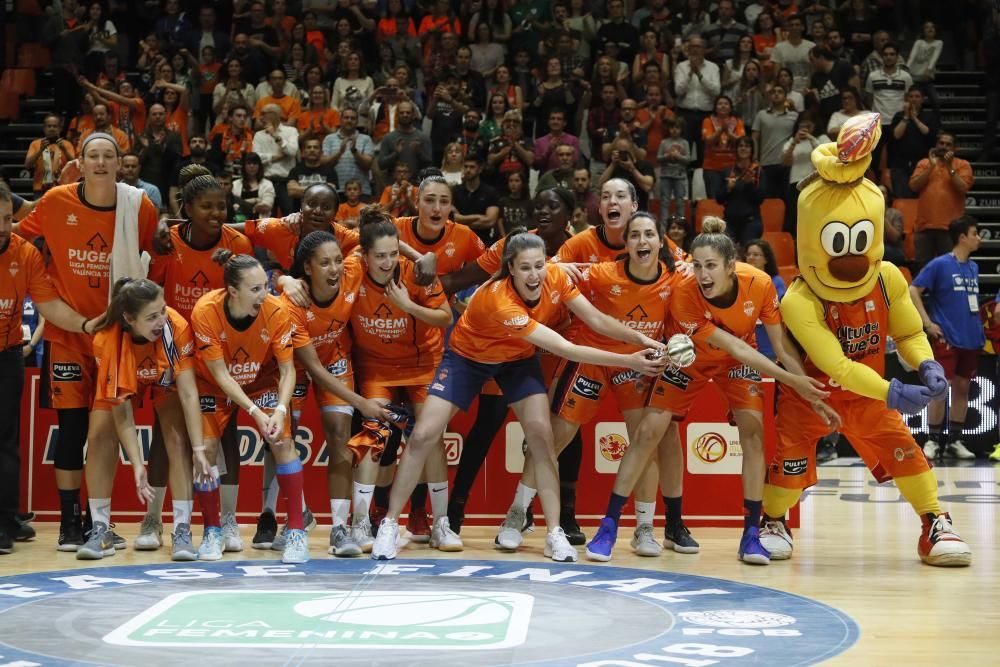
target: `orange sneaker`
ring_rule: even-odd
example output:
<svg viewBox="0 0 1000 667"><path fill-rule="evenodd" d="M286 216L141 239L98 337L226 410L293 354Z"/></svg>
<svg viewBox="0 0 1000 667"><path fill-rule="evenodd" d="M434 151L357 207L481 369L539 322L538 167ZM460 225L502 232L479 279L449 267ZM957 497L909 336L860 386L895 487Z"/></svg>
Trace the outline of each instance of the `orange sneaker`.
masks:
<svg viewBox="0 0 1000 667"><path fill-rule="evenodd" d="M923 526L921 535L918 545L918 553L922 561L930 565L945 567L962 567L971 565L971 549L954 530L948 513L942 513L936 516L929 513L921 517Z"/></svg>

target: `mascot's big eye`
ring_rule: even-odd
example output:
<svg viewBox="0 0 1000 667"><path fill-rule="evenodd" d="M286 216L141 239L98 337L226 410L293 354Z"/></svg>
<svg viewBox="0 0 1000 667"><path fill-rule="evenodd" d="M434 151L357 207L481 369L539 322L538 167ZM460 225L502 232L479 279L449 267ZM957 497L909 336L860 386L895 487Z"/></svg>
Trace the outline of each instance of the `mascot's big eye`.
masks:
<svg viewBox="0 0 1000 667"><path fill-rule="evenodd" d="M868 220L862 220L855 224L850 230L850 253L858 255L863 255L869 250L872 245L874 236L874 226L872 222Z"/></svg>
<svg viewBox="0 0 1000 667"><path fill-rule="evenodd" d="M841 222L831 222L823 227L821 234L821 241L824 251L832 257L839 257L847 254L851 249L851 230L847 225Z"/></svg>

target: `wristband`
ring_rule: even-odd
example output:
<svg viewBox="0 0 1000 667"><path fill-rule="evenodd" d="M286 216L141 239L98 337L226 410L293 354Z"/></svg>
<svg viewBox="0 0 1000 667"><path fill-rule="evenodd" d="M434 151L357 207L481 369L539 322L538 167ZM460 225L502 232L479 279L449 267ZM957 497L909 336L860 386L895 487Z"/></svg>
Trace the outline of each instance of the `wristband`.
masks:
<svg viewBox="0 0 1000 667"><path fill-rule="evenodd" d="M252 404L250 408L247 409L247 412L248 416L253 417L254 414L259 411L259 407L255 404Z"/></svg>
<svg viewBox="0 0 1000 667"><path fill-rule="evenodd" d="M81 324L81 332L86 333L86 324L87 324L89 320L85 318Z"/></svg>
<svg viewBox="0 0 1000 667"><path fill-rule="evenodd" d="M283 404L280 404L275 408L275 412L280 412L287 417L288 411L287 407Z"/></svg>

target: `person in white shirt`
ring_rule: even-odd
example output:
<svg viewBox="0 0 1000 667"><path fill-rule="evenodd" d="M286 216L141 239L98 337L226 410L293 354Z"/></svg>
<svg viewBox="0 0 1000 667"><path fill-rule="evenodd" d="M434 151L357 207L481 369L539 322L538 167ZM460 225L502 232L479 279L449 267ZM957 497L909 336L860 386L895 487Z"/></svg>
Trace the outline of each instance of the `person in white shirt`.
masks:
<svg viewBox="0 0 1000 667"><path fill-rule="evenodd" d="M704 153L701 132L702 121L713 112L716 99L721 91L720 69L717 65L705 59L705 41L696 34L688 40L686 48L688 59L677 64L674 71L677 111L685 120L686 138L690 144L698 146L697 154L700 158Z"/></svg>
<svg viewBox="0 0 1000 667"><path fill-rule="evenodd" d="M264 176L274 184L275 192L275 202L283 215L290 213L293 205L287 191L288 174L296 163L299 152L298 133L296 128L281 124L282 110L277 104L268 104L262 108L261 118L263 122L263 129L255 133L253 141L253 151L259 155L264 167Z"/></svg>
<svg viewBox="0 0 1000 667"><path fill-rule="evenodd" d="M915 84L919 86L924 94L929 100L932 108L939 109L938 98L933 84L936 73L936 65L942 51L943 41L937 38L936 25L933 21L926 21L923 25L922 37L914 42L907 60L907 66Z"/></svg>
<svg viewBox="0 0 1000 667"><path fill-rule="evenodd" d="M881 49L883 65L881 69L871 73L865 83L865 91L870 101L871 110L880 114L880 122L883 127L882 136L873 154L872 164L880 165L881 153L891 133L891 123L895 114L902 111L906 92L914 84L910 74L899 67L898 49L895 44L890 42Z"/></svg>
<svg viewBox="0 0 1000 667"><path fill-rule="evenodd" d="M785 229L794 235L797 228L797 203L799 194L798 183L815 171L811 158L812 151L818 146L831 140L825 135L814 136L815 123L807 114L798 117L794 134L784 143L781 159L783 165L789 168L788 187L785 211Z"/></svg>
<svg viewBox="0 0 1000 667"><path fill-rule="evenodd" d="M803 38L805 28L803 18L797 14L789 17L786 22L787 39L776 44L771 53L771 60L779 68L786 67L791 70L794 79L793 90L800 92L807 88L812 74L812 68L809 57L809 52L816 44Z"/></svg>

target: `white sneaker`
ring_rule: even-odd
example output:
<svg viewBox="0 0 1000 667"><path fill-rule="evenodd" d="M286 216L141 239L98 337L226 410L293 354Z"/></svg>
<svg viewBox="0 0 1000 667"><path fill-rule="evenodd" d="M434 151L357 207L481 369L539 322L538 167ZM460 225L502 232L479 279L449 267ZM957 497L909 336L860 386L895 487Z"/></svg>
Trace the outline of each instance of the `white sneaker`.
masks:
<svg viewBox="0 0 1000 667"><path fill-rule="evenodd" d="M391 560L396 558L398 551L398 545L400 529L397 520L386 518L381 521L376 537L371 550L371 558L377 560Z"/></svg>
<svg viewBox="0 0 1000 667"><path fill-rule="evenodd" d="M301 529L289 529L287 532L286 544L282 554L282 562L286 564L300 564L308 562L310 560L308 543L306 531Z"/></svg>
<svg viewBox="0 0 1000 667"><path fill-rule="evenodd" d="M793 550L793 540L784 520L766 519L760 531L760 543L770 554L770 560L782 560L791 558Z"/></svg>
<svg viewBox="0 0 1000 667"><path fill-rule="evenodd" d="M544 556L551 559L556 562L577 562L578 558L578 553L574 547L570 545L564 531L561 527L557 527L547 533L544 551Z"/></svg>
<svg viewBox="0 0 1000 667"><path fill-rule="evenodd" d="M367 514L361 515L355 515L352 519L352 523L350 529L350 538L361 548L364 553L371 553L375 539L373 535L370 519Z"/></svg>
<svg viewBox="0 0 1000 667"><path fill-rule="evenodd" d="M205 531L203 538L198 550L198 559L206 561L216 561L221 560L223 553L223 540L221 528L215 527L207 527Z"/></svg>
<svg viewBox="0 0 1000 667"><path fill-rule="evenodd" d="M527 521L525 509L515 504L510 507L506 516L495 539L495 545L501 549L508 550L515 550L520 547L523 541L523 533L524 527Z"/></svg>
<svg viewBox="0 0 1000 667"><path fill-rule="evenodd" d="M948 444L946 447L946 455L963 460L974 460L977 456L966 447L961 439L956 439Z"/></svg>
<svg viewBox="0 0 1000 667"><path fill-rule="evenodd" d="M240 534L240 529L234 514L227 514L222 517L222 527L223 549L226 552L238 552L242 551L244 547Z"/></svg>
<svg viewBox="0 0 1000 667"><path fill-rule="evenodd" d="M147 514L143 519L140 527L138 536L134 539L134 549L141 551L148 550L157 550L162 546L163 542L162 537L163 525L161 520Z"/></svg>
<svg viewBox="0 0 1000 667"><path fill-rule="evenodd" d="M652 524L638 524L631 541L631 547L637 555L645 557L657 557L661 555L662 551L662 547L655 537Z"/></svg>
<svg viewBox="0 0 1000 667"><path fill-rule="evenodd" d="M940 444L937 440L928 439L925 443L923 450L926 458L932 461L936 459L941 450Z"/></svg>
<svg viewBox="0 0 1000 667"><path fill-rule="evenodd" d="M443 516L435 519L432 529L429 542L429 546L444 552L459 552L464 550L464 545L459 535L450 529L450 524L447 516Z"/></svg>

